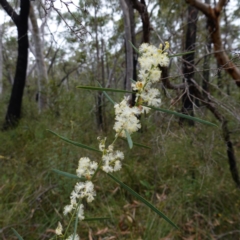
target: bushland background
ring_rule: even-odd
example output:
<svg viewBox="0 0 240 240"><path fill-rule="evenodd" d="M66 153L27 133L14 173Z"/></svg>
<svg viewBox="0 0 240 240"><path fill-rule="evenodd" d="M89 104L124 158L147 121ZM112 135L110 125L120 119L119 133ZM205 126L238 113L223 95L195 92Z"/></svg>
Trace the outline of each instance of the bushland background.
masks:
<svg viewBox="0 0 240 240"><path fill-rule="evenodd" d="M94 153L68 144L47 131L49 129L72 140L97 148L97 136L108 136L109 141L113 138L114 110L112 105L102 93L77 89L77 85L87 85L98 86L99 81L103 87L129 89L131 78L137 80L137 53L132 49L129 40L137 47L143 42L155 45L169 41L171 47L169 55L192 51L190 54L172 58L169 68L163 70L162 82L156 86L161 90L162 108L168 109L201 118L216 124L217 128L186 120L160 112L153 112L141 118L142 129L133 136L134 141L148 146L152 149L136 147L129 151L127 142L121 141L118 146L126 152L123 168L118 175L121 180L153 204L179 226L179 230L174 229L113 182L106 178L101 178L96 185L97 199L91 204L86 206L86 216L91 217L110 217L108 221L80 222L79 233L82 239L142 239L157 240L182 239L186 240L217 239L240 239L240 183L238 171L240 155L239 118L240 120L239 101L240 72L239 67L239 5L238 1L182 0L170 1L142 0L99 1L89 0L76 2L66 1L10 1L0 0L0 124L2 128L0 135L0 239L17 239L11 228L16 229L25 240L38 239L48 239L53 236L58 220L66 225L68 219L62 215L63 208L69 201L69 197L75 182L54 173L51 169L57 169L74 174L80 157L87 156L93 159L99 157ZM116 102L122 98L124 94L109 93Z"/></svg>

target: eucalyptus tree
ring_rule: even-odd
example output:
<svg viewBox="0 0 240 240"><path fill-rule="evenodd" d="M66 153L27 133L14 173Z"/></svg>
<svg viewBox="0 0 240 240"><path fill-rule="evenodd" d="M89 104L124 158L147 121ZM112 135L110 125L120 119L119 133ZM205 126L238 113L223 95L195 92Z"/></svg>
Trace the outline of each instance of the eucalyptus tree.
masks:
<svg viewBox="0 0 240 240"><path fill-rule="evenodd" d="M203 78L202 82L203 94L206 95L209 91L209 84L210 70L209 65L210 67L210 57L211 47L211 39L208 34L206 37L206 42L205 53L206 53L204 57L203 70ZM208 28L210 27L210 24L208 20L206 18L206 29L208 32ZM210 0L205 0L206 5L207 4L210 4Z"/></svg>
<svg viewBox="0 0 240 240"><path fill-rule="evenodd" d="M16 125L21 116L21 109L23 93L25 85L26 78L26 74L28 58L28 19L30 3L29 0L20 0L20 11L18 15L10 4L5 0L0 0L0 4L5 11L9 15L16 26L17 30L18 48L18 53L17 62L14 80L12 91L10 99L3 129L7 129Z"/></svg>
<svg viewBox="0 0 240 240"><path fill-rule="evenodd" d="M133 54L133 49L131 44L132 40L132 36L134 35L134 30L132 26L133 20L132 22L133 16L133 9L129 2L127 5L127 2L129 1L124 0L120 0L120 4L123 12L124 25L125 39L125 46L126 52L125 50L126 61L126 65L125 82L124 87L125 89L130 91L131 89L131 79L133 79Z"/></svg>
<svg viewBox="0 0 240 240"><path fill-rule="evenodd" d="M194 95L194 91L191 85L192 85L192 80L194 77L194 72L195 48L196 42L197 28L197 24L198 10L192 6L188 6L187 27L186 35L185 40L185 52L192 51L191 53L183 56L183 71L182 69L184 79L182 80L187 83L186 84L186 89L184 89L184 93L182 97L183 106L182 107L182 112L185 114L189 115L194 116L193 107L194 101L195 103ZM189 125L194 125L194 121L190 120L188 121ZM179 120L183 121L183 117Z"/></svg>
<svg viewBox="0 0 240 240"><path fill-rule="evenodd" d="M71 9L71 12L61 12L59 9L52 7L58 14L57 20L57 24L64 23L66 31L60 36L64 38L65 46L69 46L62 49L65 53L65 59L69 59L60 63L57 63L57 67L61 65L60 72L63 73L60 79L58 86L60 86L65 83L69 76L75 72L78 77L86 74L88 77L84 79L80 78L81 83L95 82L93 83L96 85L100 84L104 86L108 84L109 66L109 59L107 59L108 53L108 40L111 36L111 27L107 25L111 19L111 12L109 8L112 7L111 4L104 1L91 1L89 0L84 3L80 2L79 6L76 6L75 10ZM104 99L102 92L100 92L95 95L95 112L97 129L101 131L105 129L105 126ZM65 1L61 1L66 3L66 5L70 10L70 5ZM83 57L82 59L78 57Z"/></svg>
<svg viewBox="0 0 240 240"><path fill-rule="evenodd" d="M36 64L38 77L38 93L37 95L39 112L40 112L46 107L47 99L47 92L46 85L48 80L48 76L46 66L44 62L43 47L43 43L42 38L44 38L44 36L40 37L40 30L38 25L34 7L32 3L30 6L30 13L29 15L31 23L32 32L32 36L34 41L34 48L33 52L36 60Z"/></svg>
<svg viewBox="0 0 240 240"><path fill-rule="evenodd" d="M213 9L210 5L198 0L188 0L187 2L193 7L201 11L207 16L208 26L208 33L214 46L213 53L221 67L234 79L237 86L239 86L239 81L240 77L239 72L240 71L237 67L229 58L224 50L221 38L220 29L221 31L220 18L220 14L223 7L226 3L226 1L219 1ZM206 95L192 75L191 78L191 90L190 94L200 101L202 105L211 111L211 112L220 123L221 124L223 137L227 148L227 152L228 160L232 177L237 186L240 187L240 182L238 170L237 165L237 161L233 145L231 138L231 132L229 129L225 111L223 112L218 109L218 106L224 104L212 96L210 90ZM187 83L177 84L172 83L171 78L169 77L167 72L164 73L162 81L165 88L176 90L176 91L188 89ZM196 62L191 62L189 69L192 69L190 73L191 74L196 71ZM192 57L189 61L193 61ZM197 62L201 61L201 57ZM199 31L197 34L199 35Z"/></svg>
<svg viewBox="0 0 240 240"><path fill-rule="evenodd" d="M3 53L2 55L3 49L2 45L3 33L3 24L0 24L0 94L2 94L3 90Z"/></svg>
<svg viewBox="0 0 240 240"><path fill-rule="evenodd" d="M240 70L229 58L224 49L221 36L221 29L220 22L221 14L223 10L224 6L229 2L226 0L220 0L217 2L215 7L213 7L209 4L203 2L199 0L186 0L187 3L195 7L201 11L207 18L209 23L209 28L208 28L211 39L214 46L214 54L218 62L223 68L232 78L235 82L238 87L240 87Z"/></svg>

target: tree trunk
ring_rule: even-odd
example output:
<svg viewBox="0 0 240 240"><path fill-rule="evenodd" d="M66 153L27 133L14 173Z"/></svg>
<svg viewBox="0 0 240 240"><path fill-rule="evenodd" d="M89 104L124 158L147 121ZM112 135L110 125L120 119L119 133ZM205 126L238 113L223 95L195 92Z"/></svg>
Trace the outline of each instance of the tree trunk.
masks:
<svg viewBox="0 0 240 240"><path fill-rule="evenodd" d="M96 65L97 69L95 70L96 74L95 78L98 83L102 82L101 81L101 71L100 52L100 46L98 36L98 30L97 11L98 11L95 7L94 19L95 29L95 39L97 54L97 61ZM96 115L97 127L99 131L103 131L103 115L102 110L103 112L102 103L103 95L101 91L100 90L97 94L96 99Z"/></svg>
<svg viewBox="0 0 240 240"><path fill-rule="evenodd" d="M46 107L47 99L47 94L45 86L46 86L47 81L48 77L46 67L44 63L43 48L42 41L40 35L39 28L37 22L36 16L35 15L33 6L31 4L30 9L30 11L29 16L31 21L32 27L32 33L34 41L34 45L35 51L34 50L36 61L37 70L38 76L38 101L39 113Z"/></svg>
<svg viewBox="0 0 240 240"><path fill-rule="evenodd" d="M105 50L105 46L104 39L101 39L101 83L103 87L106 87L105 82L105 63L104 54L105 56L104 52L106 52ZM106 131L107 122L105 121L107 120L105 112L105 107L104 109L105 103L105 97L103 93L101 93L102 101L102 127L103 131Z"/></svg>
<svg viewBox="0 0 240 240"><path fill-rule="evenodd" d="M131 41L134 46L136 46L135 28L135 24L134 11L133 2L130 0L126 0L126 3L128 7L129 13L130 26L131 32ZM133 50L133 60L132 58L133 64L133 70L132 77L134 81L137 81L137 61L138 57L137 53ZM133 93L131 97L131 105L133 106L135 105L136 93Z"/></svg>
<svg viewBox="0 0 240 240"><path fill-rule="evenodd" d="M2 94L3 90L3 56L2 54L3 50L2 46L3 30L3 25L0 25L0 95Z"/></svg>
<svg viewBox="0 0 240 240"><path fill-rule="evenodd" d="M210 27L208 28L211 39L214 46L214 50L215 56L217 60L220 65L235 81L237 86L240 87L240 71L238 67L230 60L225 51L223 47L222 42L220 30L220 16L222 9L226 4L229 0L219 0L215 7L213 8L208 4L206 4L198 0L186 0L186 2L195 7L199 10L204 14L206 15Z"/></svg>
<svg viewBox="0 0 240 240"><path fill-rule="evenodd" d="M203 92L203 96L206 96L209 91L209 85L210 67L210 61L211 43L211 39L207 34L206 41L206 55L204 56L203 71L203 79L202 84ZM210 26L208 21L206 21L206 26L207 32ZM209 4L210 2L210 0L205 0L205 3Z"/></svg>
<svg viewBox="0 0 240 240"><path fill-rule="evenodd" d="M5 130L16 125L21 116L21 111L22 99L25 85L26 77L27 66L28 56L28 23L29 7L30 5L29 0L21 0L20 5L20 11L19 15L16 13L6 0L0 0L0 3L9 16L11 17L17 28L18 50L18 55L16 68L13 86L6 116L5 121L3 128Z"/></svg>
<svg viewBox="0 0 240 240"><path fill-rule="evenodd" d="M130 25L131 33L131 41L134 46L136 46L135 28L135 24L134 13L133 5L131 1L132 0L126 0L127 6L128 6L129 14ZM133 78L136 82L137 80L137 54L134 50L133 53L133 61L132 59L133 63Z"/></svg>
<svg viewBox="0 0 240 240"><path fill-rule="evenodd" d="M124 23L125 37L126 55L126 72L124 88L126 90L131 90L131 80L133 77L133 49L129 41L132 41L131 26L130 20L129 11L128 7L125 1L126 0L120 0L120 4L123 12Z"/></svg>
<svg viewBox="0 0 240 240"><path fill-rule="evenodd" d="M133 4L133 6L139 13L141 17L143 30L143 37L142 42L147 43L151 42L150 41L150 22L149 15L147 10L147 6L146 5L145 0L141 0L141 2L140 2L137 0L131 0Z"/></svg>
<svg viewBox="0 0 240 240"><path fill-rule="evenodd" d="M194 52L183 56L183 71L184 77L183 81L187 83L186 91L185 92L183 96L182 101L183 105L182 110L183 113L189 115L194 116L193 107L194 102L193 93L194 93L191 86L191 80L194 76L194 58L195 54ZM194 51L195 49L196 38L197 26L197 20L198 10L192 6L188 6L187 28L185 47L186 52L187 51ZM194 121L181 118L179 123L181 123L186 120L187 121L189 125L194 125Z"/></svg>

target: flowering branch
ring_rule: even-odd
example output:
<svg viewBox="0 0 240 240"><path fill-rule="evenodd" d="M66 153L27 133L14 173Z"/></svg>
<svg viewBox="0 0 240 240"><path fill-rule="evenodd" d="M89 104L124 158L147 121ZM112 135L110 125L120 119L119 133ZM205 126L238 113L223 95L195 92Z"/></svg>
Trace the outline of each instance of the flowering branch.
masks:
<svg viewBox="0 0 240 240"><path fill-rule="evenodd" d="M168 52L169 44L167 41L164 47L160 44L159 48L145 43L142 44L139 49L140 56L138 60L140 64L139 77L139 81L132 83L132 88L136 93L136 102L135 106L131 106L129 97L125 97L120 103L116 103L109 97L105 91L124 92L123 90L107 89L97 87L81 86L78 88L95 90L97 91L102 90L114 105L115 111L115 123L113 127L116 133L115 138L111 144L106 146L107 137L102 138L98 137L99 145L99 150L80 144L78 146L91 150L100 152L103 156L97 161L93 161L86 157L81 157L78 163L78 167L76 170L76 174L80 181L77 182L70 196L70 203L64 207L63 215L72 214L71 222L74 216L81 221L85 219L84 212L84 205L81 203L84 198L89 204L95 199L96 193L93 183L99 171L106 174L134 196L173 226L177 228L176 225L150 203L126 185L109 173L118 172L122 167L122 162L124 159L124 154L122 151L114 149L117 139L126 137L131 149L133 145L130 135L142 128L138 116L143 113L147 113L152 109L165 112L172 114L179 115L178 113L158 108L161 104L160 93L158 89L153 87L154 84L160 81L162 72L161 69L167 67L169 64ZM56 231L57 236L63 236L61 223L60 222ZM181 114L186 117L202 123L211 124L211 123L195 118ZM62 137L54 133L56 135L68 142L77 145L75 142ZM76 234L76 226L75 228L74 235L69 235L79 240L79 236Z"/></svg>

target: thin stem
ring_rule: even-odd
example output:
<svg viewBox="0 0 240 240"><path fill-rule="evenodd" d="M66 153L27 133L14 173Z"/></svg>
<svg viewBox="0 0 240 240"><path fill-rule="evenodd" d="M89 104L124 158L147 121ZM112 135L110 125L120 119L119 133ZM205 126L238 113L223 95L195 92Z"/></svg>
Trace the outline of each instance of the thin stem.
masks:
<svg viewBox="0 0 240 240"><path fill-rule="evenodd" d="M66 233L67 233L70 226L74 219L75 214L76 214L79 207L81 203L81 201L79 201L75 210L74 211L74 212L71 217L71 218L67 227L64 236L63 234L64 238L66 237Z"/></svg>

